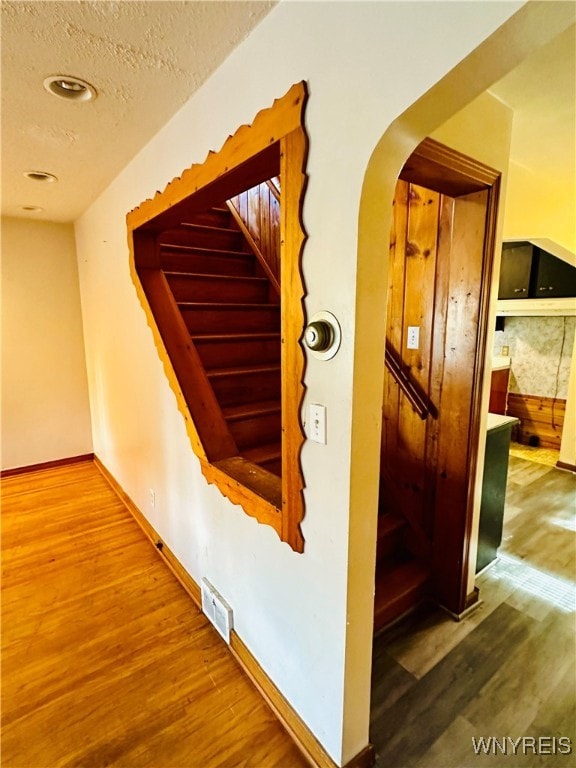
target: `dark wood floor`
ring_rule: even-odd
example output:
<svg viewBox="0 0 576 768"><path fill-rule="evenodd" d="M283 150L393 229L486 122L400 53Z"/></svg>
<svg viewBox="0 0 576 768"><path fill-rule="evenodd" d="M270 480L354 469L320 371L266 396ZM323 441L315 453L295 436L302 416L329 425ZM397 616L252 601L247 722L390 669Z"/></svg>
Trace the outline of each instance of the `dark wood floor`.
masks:
<svg viewBox="0 0 576 768"><path fill-rule="evenodd" d="M481 605L458 624L437 609L425 607L375 639L374 651L371 738L377 751L377 768L468 768L486 765L510 768L559 767L576 764L575 519L576 475L511 456L508 482L504 537L499 560L478 577ZM474 753L480 738L496 737L507 750L506 754L493 742L485 742L490 754ZM542 749L550 754L535 754L536 746L520 737L542 737ZM566 742L558 742L560 736L571 739L571 754ZM516 755L510 743L505 737L516 741Z"/></svg>

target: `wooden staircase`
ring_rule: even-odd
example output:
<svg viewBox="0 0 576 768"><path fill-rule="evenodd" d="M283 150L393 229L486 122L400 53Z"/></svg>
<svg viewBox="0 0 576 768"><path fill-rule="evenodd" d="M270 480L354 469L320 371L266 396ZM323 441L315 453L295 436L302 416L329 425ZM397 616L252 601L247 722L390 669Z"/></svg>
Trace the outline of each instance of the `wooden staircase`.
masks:
<svg viewBox="0 0 576 768"><path fill-rule="evenodd" d="M392 512L380 512L378 520L378 532L374 621L374 632L378 632L418 604L427 595L427 585L430 573L426 566L412 555L409 545L410 539L410 531L407 521L401 516Z"/></svg>
<svg viewBox="0 0 576 768"><path fill-rule="evenodd" d="M275 475L281 476L281 433L280 298L226 205L187 217L187 222L162 232L159 239L160 266L200 359L239 455Z"/></svg>

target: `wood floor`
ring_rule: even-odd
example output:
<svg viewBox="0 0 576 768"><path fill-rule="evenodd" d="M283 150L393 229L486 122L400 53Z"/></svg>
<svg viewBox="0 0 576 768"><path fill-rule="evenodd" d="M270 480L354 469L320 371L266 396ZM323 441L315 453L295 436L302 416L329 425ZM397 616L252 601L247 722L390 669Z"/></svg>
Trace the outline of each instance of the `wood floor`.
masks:
<svg viewBox="0 0 576 768"><path fill-rule="evenodd" d="M576 686L575 561L576 475L511 456L503 544L498 561L478 577L482 604L459 624L431 606L423 609L376 638L374 648L371 738L377 752L377 768L472 768L485 765L510 768L561 767L574 765L576 750ZM491 741L486 754L481 751L479 738L496 737L507 750L506 755ZM536 754L531 742L517 738L542 737L545 754ZM560 754L559 736L571 739L571 753ZM515 755L510 742L502 741L507 736L517 742ZM475 754L474 743L481 753Z"/></svg>
<svg viewBox="0 0 576 768"><path fill-rule="evenodd" d="M184 591L93 464L86 463L3 479L2 724L2 768L45 768L121 766L125 768L297 768L308 764L231 656L224 643Z"/></svg>

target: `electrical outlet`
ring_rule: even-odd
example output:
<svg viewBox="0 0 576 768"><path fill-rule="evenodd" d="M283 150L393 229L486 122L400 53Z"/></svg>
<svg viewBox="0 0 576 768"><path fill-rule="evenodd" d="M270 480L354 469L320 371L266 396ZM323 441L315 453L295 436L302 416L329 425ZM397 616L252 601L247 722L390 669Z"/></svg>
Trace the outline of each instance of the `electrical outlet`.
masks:
<svg viewBox="0 0 576 768"><path fill-rule="evenodd" d="M149 496L150 506L153 510L154 509L156 505L156 494L154 489L150 488L149 491Z"/></svg>
<svg viewBox="0 0 576 768"><path fill-rule="evenodd" d="M214 587L206 578L202 578L201 583L201 590L202 610L218 632L229 645L230 641L230 632L233 627L233 612L231 608L224 599Z"/></svg>
<svg viewBox="0 0 576 768"><path fill-rule="evenodd" d="M326 444L326 407L318 404L309 404L309 410L308 433L310 439L321 444Z"/></svg>

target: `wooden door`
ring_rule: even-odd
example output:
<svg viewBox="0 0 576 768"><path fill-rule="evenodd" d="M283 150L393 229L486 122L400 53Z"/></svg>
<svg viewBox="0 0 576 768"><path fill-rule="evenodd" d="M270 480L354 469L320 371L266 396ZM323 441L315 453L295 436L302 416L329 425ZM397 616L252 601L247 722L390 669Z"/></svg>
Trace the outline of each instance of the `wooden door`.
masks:
<svg viewBox="0 0 576 768"><path fill-rule="evenodd" d="M386 364L383 397L383 421L381 463L381 511L401 513L411 526L408 544L413 554L431 568L433 593L449 610L460 614L466 603L465 585L476 455L487 294L492 257L491 247L495 201L491 188L484 183L447 184L448 188L413 161L396 186L390 249L386 343Z"/></svg>

